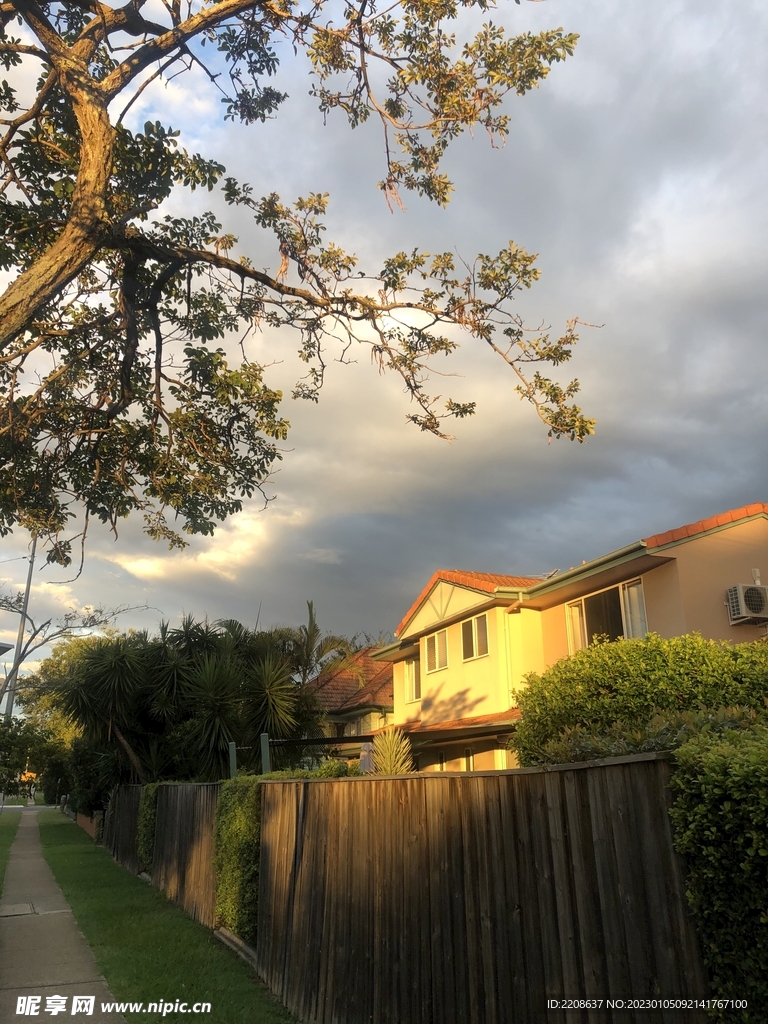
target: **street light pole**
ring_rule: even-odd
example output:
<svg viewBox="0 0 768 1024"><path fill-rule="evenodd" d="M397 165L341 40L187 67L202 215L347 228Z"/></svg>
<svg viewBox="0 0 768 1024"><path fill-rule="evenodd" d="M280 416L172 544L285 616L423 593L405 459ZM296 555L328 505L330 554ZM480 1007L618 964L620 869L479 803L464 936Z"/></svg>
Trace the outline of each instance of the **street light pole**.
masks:
<svg viewBox="0 0 768 1024"><path fill-rule="evenodd" d="M22 661L23 643L35 556L37 535L33 533L26 586L21 611L13 666L2 690L7 690L7 701L5 715L6 721L10 722L12 718L18 672Z"/></svg>

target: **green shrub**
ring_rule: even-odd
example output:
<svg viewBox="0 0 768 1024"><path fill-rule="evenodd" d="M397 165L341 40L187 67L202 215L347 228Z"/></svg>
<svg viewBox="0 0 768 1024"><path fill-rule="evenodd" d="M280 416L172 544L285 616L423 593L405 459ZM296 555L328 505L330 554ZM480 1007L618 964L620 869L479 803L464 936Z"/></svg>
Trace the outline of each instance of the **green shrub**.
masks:
<svg viewBox="0 0 768 1024"><path fill-rule="evenodd" d="M218 923L252 944L255 940L258 902L259 846L260 824L260 776L239 776L222 783L219 794L214 831L214 866L216 882L216 914Z"/></svg>
<svg viewBox="0 0 768 1024"><path fill-rule="evenodd" d="M621 722L624 729L638 723L647 723L657 714L741 706L763 710L768 693L768 644L761 641L738 645L705 640L696 633L666 640L651 633L644 639L596 643L557 663L543 673L527 676L528 686L520 695L522 718L510 744L524 766L546 760L546 745L560 738L564 731L579 726L600 734Z"/></svg>
<svg viewBox="0 0 768 1024"><path fill-rule="evenodd" d="M158 790L161 783L156 782L145 785L142 789L139 806L137 830L137 850L140 870L151 874L153 861L156 825Z"/></svg>
<svg viewBox="0 0 768 1024"><path fill-rule="evenodd" d="M372 757L375 774L383 775L397 775L410 773L414 771L414 764L410 740L401 729L393 728L379 733L375 736L372 746Z"/></svg>
<svg viewBox="0 0 768 1024"><path fill-rule="evenodd" d="M766 714L750 708L737 707L679 713L658 712L647 722L616 722L601 731L580 724L564 728L560 735L536 748L536 763L562 764L587 761L654 751L673 751L703 730L718 735L728 730L747 729L766 719Z"/></svg>
<svg viewBox="0 0 768 1024"><path fill-rule="evenodd" d="M330 758L322 762L316 771L317 777L326 778L333 778L346 777L350 774L350 770L346 762L340 761Z"/></svg>
<svg viewBox="0 0 768 1024"><path fill-rule="evenodd" d="M681 747L677 755L678 766L670 784L677 795L671 814L676 829L675 844L688 866L687 895L697 920L703 955L716 997L748 1000L749 1010L716 1011L714 1019L735 1024L765 1024L768 1004L768 726L759 723L749 730L728 730L717 736L705 730Z"/></svg>
<svg viewBox="0 0 768 1024"><path fill-rule="evenodd" d="M315 770L289 769L273 772L260 776L241 775L222 782L219 794L214 831L214 866L216 882L216 914L218 923L251 944L255 944L258 912L258 900L260 843L260 782L266 779L303 779L340 777L349 774L346 764L328 760Z"/></svg>

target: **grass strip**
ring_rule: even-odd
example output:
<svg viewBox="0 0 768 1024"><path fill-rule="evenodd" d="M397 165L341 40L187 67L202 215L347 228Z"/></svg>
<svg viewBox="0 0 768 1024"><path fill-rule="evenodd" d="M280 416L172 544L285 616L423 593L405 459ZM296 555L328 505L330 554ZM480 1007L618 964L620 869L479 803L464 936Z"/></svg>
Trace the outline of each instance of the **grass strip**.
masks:
<svg viewBox="0 0 768 1024"><path fill-rule="evenodd" d="M85 832L57 811L46 811L39 813L40 833L44 854L116 1000L132 1002L210 1002L211 1013L194 1015L169 1012L165 1017L125 1012L127 1020L147 1024L155 1019L188 1024L197 1018L202 1024L290 1024L295 1020L257 980L251 968L215 938L210 930L190 919L181 908L168 901L165 896L115 863L104 848L94 845Z"/></svg>
<svg viewBox="0 0 768 1024"><path fill-rule="evenodd" d="M0 895L2 895L5 870L8 859L10 848L15 837L21 817L21 811L0 812Z"/></svg>

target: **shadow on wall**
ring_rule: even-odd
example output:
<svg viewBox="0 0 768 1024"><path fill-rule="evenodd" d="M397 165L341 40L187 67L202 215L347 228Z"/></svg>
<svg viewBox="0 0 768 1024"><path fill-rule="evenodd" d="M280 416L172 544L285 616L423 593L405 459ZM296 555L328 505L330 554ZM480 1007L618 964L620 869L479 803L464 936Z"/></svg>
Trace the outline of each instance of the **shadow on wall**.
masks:
<svg viewBox="0 0 768 1024"><path fill-rule="evenodd" d="M486 702L487 697L470 697L471 691L467 688L452 694L445 699L441 699L441 694L444 689L443 683L421 699L421 716L423 724L431 724L458 720L482 713L478 708L482 704Z"/></svg>

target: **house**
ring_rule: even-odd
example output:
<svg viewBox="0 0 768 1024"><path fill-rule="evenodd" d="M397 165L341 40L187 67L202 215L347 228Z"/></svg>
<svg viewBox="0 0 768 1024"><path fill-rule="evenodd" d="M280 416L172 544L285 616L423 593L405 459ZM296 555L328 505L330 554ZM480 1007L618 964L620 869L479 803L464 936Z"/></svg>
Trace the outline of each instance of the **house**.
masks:
<svg viewBox="0 0 768 1024"><path fill-rule="evenodd" d="M406 613L395 632L398 641L371 654L374 661L393 665L394 712L389 721L409 733L420 770L474 770L514 767L506 746L518 716L517 697L529 672L539 672L603 634L613 639L641 637L651 631L667 638L695 631L710 639L743 642L766 636L768 624L768 577L768 503L757 503L635 542L569 570L536 578L452 570L437 570Z"/></svg>
<svg viewBox="0 0 768 1024"><path fill-rule="evenodd" d="M330 737L345 737L367 735L390 724L394 708L393 687L393 667L391 663L374 661L371 656L378 648L366 647L323 670L307 684L325 716L324 731Z"/></svg>

